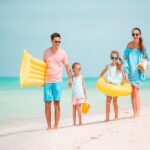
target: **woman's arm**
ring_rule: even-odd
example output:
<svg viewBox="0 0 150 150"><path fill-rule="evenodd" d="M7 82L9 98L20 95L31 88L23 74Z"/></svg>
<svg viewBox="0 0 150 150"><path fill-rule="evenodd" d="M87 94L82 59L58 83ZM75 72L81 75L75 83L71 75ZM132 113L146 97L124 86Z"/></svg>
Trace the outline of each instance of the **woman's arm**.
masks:
<svg viewBox="0 0 150 150"><path fill-rule="evenodd" d="M150 57L148 52L146 48L144 50L144 58L147 59L147 65L150 66Z"/></svg>
<svg viewBox="0 0 150 150"><path fill-rule="evenodd" d="M123 55L123 66L125 74L128 75L129 73L129 67L128 56L129 50L130 49L126 48Z"/></svg>
<svg viewBox="0 0 150 150"><path fill-rule="evenodd" d="M108 65L107 65L100 74L99 77L99 78L102 77L103 77L103 76L106 72L108 69Z"/></svg>

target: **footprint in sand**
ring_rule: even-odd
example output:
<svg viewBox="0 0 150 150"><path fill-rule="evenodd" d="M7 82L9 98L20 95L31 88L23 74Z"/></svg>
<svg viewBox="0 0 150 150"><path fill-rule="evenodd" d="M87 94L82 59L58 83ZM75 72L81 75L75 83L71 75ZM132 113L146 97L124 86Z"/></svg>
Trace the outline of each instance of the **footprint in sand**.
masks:
<svg viewBox="0 0 150 150"><path fill-rule="evenodd" d="M103 135L100 135L96 136L92 136L91 139L97 139L101 137Z"/></svg>
<svg viewBox="0 0 150 150"><path fill-rule="evenodd" d="M76 149L80 149L82 147L78 146L77 145Z"/></svg>

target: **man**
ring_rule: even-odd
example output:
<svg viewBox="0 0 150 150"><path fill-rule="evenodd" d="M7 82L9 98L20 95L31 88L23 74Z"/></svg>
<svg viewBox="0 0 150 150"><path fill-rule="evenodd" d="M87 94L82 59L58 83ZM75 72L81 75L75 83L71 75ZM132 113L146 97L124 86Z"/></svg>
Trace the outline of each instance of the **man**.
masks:
<svg viewBox="0 0 150 150"><path fill-rule="evenodd" d="M61 37L59 33L54 33L51 35L51 39L52 47L48 48L44 51L44 61L46 64L46 72L44 88L44 96L45 108L45 112L47 123L48 128L46 129L50 130L51 128L51 105L52 101L54 101L55 115L55 119L53 128L57 130L60 116L60 103L62 87L62 67L65 66L69 79L69 86L73 85L72 84L72 75L70 70L70 66L69 66L66 52L61 49L60 46L61 41Z"/></svg>

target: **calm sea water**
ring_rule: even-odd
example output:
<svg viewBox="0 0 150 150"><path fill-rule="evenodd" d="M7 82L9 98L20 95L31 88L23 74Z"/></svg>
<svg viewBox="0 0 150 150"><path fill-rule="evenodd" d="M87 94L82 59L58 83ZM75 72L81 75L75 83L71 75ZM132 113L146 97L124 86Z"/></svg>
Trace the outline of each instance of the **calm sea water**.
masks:
<svg viewBox="0 0 150 150"><path fill-rule="evenodd" d="M18 126L21 126L32 122L34 125L34 123L45 122L44 110L43 93L43 88L39 87L32 87L20 88L19 83L19 78L0 78L0 130L1 130ZM88 115L93 114L101 114L105 112L105 95L101 93L95 88L95 83L96 85L97 78L85 78L85 82L87 93L88 98L88 102L91 104L91 108ZM68 88L67 84L67 80L68 79L64 78L63 85L63 90L61 104L61 117L62 119L66 118L70 118L72 115L71 94L71 89ZM149 78L147 79L146 79L143 85L140 90L141 96L142 105L149 106L150 106L149 92L150 86L150 78ZM120 97L118 101L119 106L120 110L124 110L129 109L131 108L131 104L130 97Z"/></svg>

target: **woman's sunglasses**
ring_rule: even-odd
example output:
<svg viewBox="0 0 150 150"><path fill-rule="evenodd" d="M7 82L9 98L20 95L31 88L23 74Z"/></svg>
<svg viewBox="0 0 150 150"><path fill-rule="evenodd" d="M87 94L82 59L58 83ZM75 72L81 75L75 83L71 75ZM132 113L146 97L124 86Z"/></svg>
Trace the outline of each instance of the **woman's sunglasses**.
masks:
<svg viewBox="0 0 150 150"><path fill-rule="evenodd" d="M135 36L139 36L139 34L137 33L132 33L133 38Z"/></svg>
<svg viewBox="0 0 150 150"><path fill-rule="evenodd" d="M111 59L114 60L118 60L118 57L111 56Z"/></svg>

